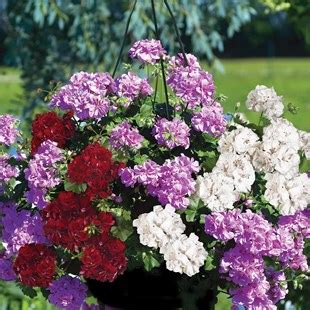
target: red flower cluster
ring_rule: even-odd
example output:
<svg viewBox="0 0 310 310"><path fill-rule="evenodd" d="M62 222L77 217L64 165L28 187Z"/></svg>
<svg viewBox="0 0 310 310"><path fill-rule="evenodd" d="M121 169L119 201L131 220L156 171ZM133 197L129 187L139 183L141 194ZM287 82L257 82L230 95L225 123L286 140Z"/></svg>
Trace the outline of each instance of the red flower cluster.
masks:
<svg viewBox="0 0 310 310"><path fill-rule="evenodd" d="M18 276L20 281L24 284L31 287L48 287L52 280L55 273L56 267L56 254L49 248L43 244L27 244L21 247L15 260L14 265L14 271Z"/></svg>
<svg viewBox="0 0 310 310"><path fill-rule="evenodd" d="M117 276L121 274L126 270L127 266L127 260L125 254L125 244L120 240L107 236L107 240L102 240L95 244L91 244L85 247L81 260L83 265L82 266L81 273L84 277L94 279L102 282L106 281L113 282Z"/></svg>
<svg viewBox="0 0 310 310"><path fill-rule="evenodd" d="M98 143L94 143L89 145L78 155L74 159L68 166L68 177L71 182L79 184L86 183L87 187L86 195L93 199L97 197L104 198L108 197L111 193L109 187L109 183L116 179L117 176L120 169L124 167L124 163L114 162L112 160L112 153Z"/></svg>
<svg viewBox="0 0 310 310"><path fill-rule="evenodd" d="M72 251L76 251L88 244L92 242L92 239L105 239L114 223L114 219L110 213L96 211L92 206L89 197L85 195L79 195L72 192L60 192L57 198L41 211L44 225L44 232L48 239L56 245L59 245Z"/></svg>
<svg viewBox="0 0 310 310"><path fill-rule="evenodd" d="M42 142L49 140L57 142L59 147L64 147L67 141L73 137L75 130L75 126L72 120L73 113L66 113L62 119L54 112L48 112L36 116L36 117L32 124L32 136L33 136L31 144L31 153L34 154Z"/></svg>

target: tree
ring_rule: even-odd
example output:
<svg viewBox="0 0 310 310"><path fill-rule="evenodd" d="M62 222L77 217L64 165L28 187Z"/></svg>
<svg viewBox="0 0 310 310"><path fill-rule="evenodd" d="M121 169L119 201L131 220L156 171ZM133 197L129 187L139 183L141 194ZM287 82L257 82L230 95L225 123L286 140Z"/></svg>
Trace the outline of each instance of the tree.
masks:
<svg viewBox="0 0 310 310"><path fill-rule="evenodd" d="M78 70L106 70L111 68L116 61L125 27L126 22L135 1L110 0L104 1L90 0L86 1L74 0L9 0L6 9L11 31L7 44L14 53L16 59L22 70L22 77L26 92L26 99L29 103L25 111L26 115L42 102L45 92L37 93L37 89L49 89L54 86L50 81L65 81L71 73ZM207 59L210 63L219 68L220 64L214 55L214 50L223 51L225 38L233 36L245 22L249 22L255 11L251 6L251 0L169 0L168 2L175 17L187 50ZM138 0L133 13L124 50L128 49L129 44L138 39L154 37L154 28L152 19L151 2ZM179 48L174 31L172 19L163 0L155 1L161 40L169 52L178 52Z"/></svg>

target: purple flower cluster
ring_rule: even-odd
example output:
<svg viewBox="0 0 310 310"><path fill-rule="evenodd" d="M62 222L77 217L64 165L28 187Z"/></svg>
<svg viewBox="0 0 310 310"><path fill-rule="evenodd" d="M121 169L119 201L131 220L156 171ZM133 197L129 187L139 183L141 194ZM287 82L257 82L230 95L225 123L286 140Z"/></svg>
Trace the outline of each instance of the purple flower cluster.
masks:
<svg viewBox="0 0 310 310"><path fill-rule="evenodd" d="M137 59L143 63L147 63L154 64L162 57L166 54L165 50L162 46L160 41L158 40L151 39L151 40L146 39L144 40L136 41L130 49L128 55L133 59Z"/></svg>
<svg viewBox="0 0 310 310"><path fill-rule="evenodd" d="M182 154L173 160L166 160L163 165L159 165L150 159L141 165L137 165L132 168L123 168L120 173L122 183L127 187L131 186L132 187L137 183L143 184L146 187L148 194L158 198L159 202L164 206L169 204L178 209L185 209L189 204L189 200L187 197L195 192L195 181L192 176L192 173L196 173L200 170L198 162Z"/></svg>
<svg viewBox="0 0 310 310"><path fill-rule="evenodd" d="M115 92L115 82L109 73L94 73L80 72L73 75L70 80L70 83L62 87L52 98L50 103L50 107L57 107L63 110L68 110L73 111L78 118L83 120L90 118L99 119L107 115L110 108L110 101L107 96Z"/></svg>
<svg viewBox="0 0 310 310"><path fill-rule="evenodd" d="M189 135L190 137L190 129L185 122L179 119L175 118L171 121L164 118L160 118L162 119L157 120L153 129L152 132L159 145L162 145L170 149L180 146L184 147L186 150L190 144Z"/></svg>
<svg viewBox="0 0 310 310"><path fill-rule="evenodd" d="M116 126L111 132L109 142L111 146L115 149L118 149L126 147L130 148L137 149L141 148L141 142L143 141L144 137L140 134L138 129L132 126L128 121L124 121L124 122Z"/></svg>
<svg viewBox="0 0 310 310"><path fill-rule="evenodd" d="M185 66L173 67L169 72L167 80L168 85L170 86L177 96L183 100L185 105L190 109L193 109L200 106L208 106L212 104L215 90L214 82L211 74L207 72L200 69L199 67L191 66L183 67Z"/></svg>
<svg viewBox="0 0 310 310"><path fill-rule="evenodd" d="M16 279L16 275L13 269L13 263L10 259L0 258L0 279L6 281L12 281Z"/></svg>
<svg viewBox="0 0 310 310"><path fill-rule="evenodd" d="M186 65L185 60L184 62L184 57L182 53L180 53L175 56L171 57L170 62L169 60L170 70L172 70L181 66L185 67ZM189 53L185 54L189 66L193 68L197 68L199 69L201 68L199 63L197 57Z"/></svg>
<svg viewBox="0 0 310 310"><path fill-rule="evenodd" d="M150 85L146 79L142 79L135 74L131 72L126 73L128 74L123 74L119 77L116 80L116 92L119 97L124 97L131 101L151 95L153 91L152 87Z"/></svg>
<svg viewBox="0 0 310 310"><path fill-rule="evenodd" d="M0 144L4 144L8 146L9 146L15 143L17 139L18 134L17 125L17 120L14 116L10 115L6 114L8 115L0 115Z"/></svg>
<svg viewBox="0 0 310 310"><path fill-rule="evenodd" d="M0 184L2 184L8 182L10 179L18 176L19 172L18 168L13 166L8 163L9 157L10 159L9 155L5 154L4 155L0 155Z"/></svg>
<svg viewBox="0 0 310 310"><path fill-rule="evenodd" d="M283 227L273 227L262 215L253 213L250 209L241 214L240 210L233 210L224 212L215 212L206 216L205 227L205 232L222 241L226 241L234 239L236 246L224 253L220 266L220 272L224 274L228 280L232 281L237 287L229 292L233 295L233 303L236 305L240 304L244 306L248 309L276 309L274 304L285 297L287 291L284 284L286 280L283 273L273 272L266 268L263 258L265 256L275 257L282 263L283 267L289 267L294 268L294 265L290 259L296 252L296 246L292 235ZM283 263L283 257L289 257L290 264ZM300 264L300 257L295 257L298 262L298 267L302 267ZM289 253L289 249L294 253Z"/></svg>
<svg viewBox="0 0 310 310"><path fill-rule="evenodd" d="M62 277L52 282L49 287L50 294L48 298L51 303L60 309L69 310L73 310L80 309L85 300L87 296L87 287L79 278L75 278L68 276L62 276Z"/></svg>
<svg viewBox="0 0 310 310"><path fill-rule="evenodd" d="M214 102L211 106L204 106L200 112L194 113L191 120L193 128L197 131L203 132L208 134L214 137L218 137L225 131L227 123L225 119L224 112L222 106L218 102Z"/></svg>
<svg viewBox="0 0 310 310"><path fill-rule="evenodd" d="M29 161L29 167L25 169L25 177L28 182L29 191L26 194L26 198L29 203L33 203L39 208L45 207L47 203L44 197L46 194L48 189L52 188L59 184L61 181L57 174L57 168L56 163L63 160L62 150L57 147L57 143L47 140L40 145L37 152L34 156L34 158Z"/></svg>
<svg viewBox="0 0 310 310"><path fill-rule="evenodd" d="M1 222L1 226L3 227L2 234L2 238L5 250L4 254L6 258L13 256L17 253L21 246L32 243L47 243L47 240L44 235L42 221L40 215L37 213L33 214L27 210L22 210L18 212L16 209L18 207L12 203L5 203L7 204L0 203L0 210L2 215Z"/></svg>

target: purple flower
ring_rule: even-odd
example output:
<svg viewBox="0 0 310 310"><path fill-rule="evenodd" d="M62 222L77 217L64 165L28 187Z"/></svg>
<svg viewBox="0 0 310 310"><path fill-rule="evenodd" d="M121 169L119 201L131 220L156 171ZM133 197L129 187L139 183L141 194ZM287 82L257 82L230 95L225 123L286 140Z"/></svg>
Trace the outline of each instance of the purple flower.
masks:
<svg viewBox="0 0 310 310"><path fill-rule="evenodd" d="M59 309L72 310L80 309L85 300L87 296L87 286L81 282L79 278L74 278L66 275L58 279L53 281L50 285L48 289L50 293L48 300Z"/></svg>
<svg viewBox="0 0 310 310"><path fill-rule="evenodd" d="M140 134L138 129L134 127L126 121L125 121L114 128L111 132L110 139L109 141L111 145L114 149L119 149L125 147L136 149L138 149L142 147L141 142L143 141L144 137Z"/></svg>
<svg viewBox="0 0 310 310"><path fill-rule="evenodd" d="M186 150L190 144L189 135L190 137L190 129L185 122L179 119L175 118L171 121L164 118L160 118L162 119L157 120L153 129L152 132L159 145L162 145L170 149L180 146L184 147Z"/></svg>
<svg viewBox="0 0 310 310"><path fill-rule="evenodd" d="M151 95L153 91L152 87L151 87L146 79L142 79L133 73L132 72L128 72L128 74L123 74L119 77L116 80L117 95L120 97L124 97L131 101Z"/></svg>
<svg viewBox="0 0 310 310"><path fill-rule="evenodd" d="M279 301L285 298L285 297L288 292L288 288L286 280L285 273L282 271L275 271L272 267L268 267L265 272L267 279L270 284L270 288L268 294L270 300L275 304Z"/></svg>
<svg viewBox="0 0 310 310"><path fill-rule="evenodd" d="M271 249L273 249L273 245L271 241L274 237L274 231L272 226L262 215L253 213L250 209L243 213L238 210L230 210L232 211L218 212L214 212L211 214L206 216L205 225L205 232L222 241L227 241L230 239L234 239L237 244L241 245L249 251L249 253L255 254L268 254Z"/></svg>
<svg viewBox="0 0 310 310"><path fill-rule="evenodd" d="M16 279L16 275L13 269L13 265L12 261L8 259L0 258L0 279L6 281L12 281Z"/></svg>
<svg viewBox="0 0 310 310"><path fill-rule="evenodd" d="M245 286L249 284L260 280L264 271L265 266L262 257L252 254L242 246L238 245L233 248L225 252L220 264L220 273L228 273L229 279L236 284L240 286Z"/></svg>
<svg viewBox="0 0 310 310"><path fill-rule="evenodd" d="M69 84L62 87L60 89L52 98L50 103L50 107L57 107L63 110L71 110L75 113L77 117L83 120L90 118L99 119L107 115L110 108L110 101L107 96L115 92L115 84L113 79L109 73L94 73L80 72L73 75L70 80Z"/></svg>
<svg viewBox="0 0 310 310"><path fill-rule="evenodd" d="M189 66L187 67L180 66L175 68L169 72L167 80L168 85L172 88L176 95L184 101L184 105L188 107L189 109L193 109L200 106L207 106L212 105L215 88L213 79L211 74L202 70L198 68Z"/></svg>
<svg viewBox="0 0 310 310"><path fill-rule="evenodd" d="M42 208L46 205L46 201L44 197L48 189L52 188L59 184L62 181L58 175L58 171L56 163L63 160L62 150L57 147L57 144L49 140L47 140L40 145L37 152L34 156L34 158L29 161L29 166L25 170L25 177L28 182L29 191L25 195L28 202L35 204L38 208Z"/></svg>
<svg viewBox="0 0 310 310"><path fill-rule="evenodd" d="M232 301L235 306L231 309L238 309L237 306L240 305L245 306L247 310L276 310L277 308L268 297L268 291L270 287L269 283L263 275L261 280L239 288L234 289L230 289L229 292L232 296Z"/></svg>
<svg viewBox="0 0 310 310"><path fill-rule="evenodd" d="M4 115L0 115L0 144L4 144L8 146L9 146L15 143L17 139L18 133L19 133L16 127L17 127L18 120L13 116L8 114Z"/></svg>
<svg viewBox="0 0 310 310"><path fill-rule="evenodd" d="M184 58L182 53L180 53L175 56L171 57L169 64L171 66L171 70L175 69L175 68L183 66L184 67L186 67L186 62L185 64ZM200 69L201 68L197 58L193 55L189 53L187 53L186 56L187 61L189 66L191 67Z"/></svg>
<svg viewBox="0 0 310 310"><path fill-rule="evenodd" d="M310 220L310 209L306 209L293 214L295 215L280 216L278 223L278 225L282 227L286 227L292 232L299 233L305 238L310 238L310 224L309 226Z"/></svg>
<svg viewBox="0 0 310 310"><path fill-rule="evenodd" d="M227 123L225 119L222 106L218 103L214 101L214 105L203 107L201 111L194 113L191 121L194 129L197 131L208 133L210 136L218 137L225 131Z"/></svg>
<svg viewBox="0 0 310 310"><path fill-rule="evenodd" d="M186 208L189 204L188 196L192 195L195 191L195 181L192 176L193 173L197 173L199 170L199 163L182 154L173 160L167 159L162 166L161 166L150 160L141 165L137 165L132 168L125 168L121 170L120 175L122 183L128 187L133 187L136 183L140 183L146 187L148 194L158 198L159 202L164 206L169 204L178 209Z"/></svg>
<svg viewBox="0 0 310 310"><path fill-rule="evenodd" d="M222 241L226 241L230 240L234 238L238 232L240 209L236 209L228 212L213 212L205 217L205 232L210 235L217 239Z"/></svg>
<svg viewBox="0 0 310 310"><path fill-rule="evenodd" d="M4 182L8 182L10 179L18 176L19 172L18 168L15 167L10 165L8 162L9 158L9 155L5 154L4 155L0 155L0 184Z"/></svg>
<svg viewBox="0 0 310 310"><path fill-rule="evenodd" d="M3 227L2 235L2 239L4 243L5 251L5 256L10 257L17 253L20 247L26 244L33 243L47 243L47 239L44 235L42 221L39 213L32 214L31 211L26 210L22 210L18 212L16 211L17 206L12 203L5 203L7 204L0 203L0 210L2 215L1 224Z"/></svg>
<svg viewBox="0 0 310 310"><path fill-rule="evenodd" d="M154 64L162 57L166 54L165 50L162 46L160 41L152 39L150 40L144 39L146 40L141 40L134 43L132 47L130 49L128 55L133 59L137 59L143 63L147 63Z"/></svg>

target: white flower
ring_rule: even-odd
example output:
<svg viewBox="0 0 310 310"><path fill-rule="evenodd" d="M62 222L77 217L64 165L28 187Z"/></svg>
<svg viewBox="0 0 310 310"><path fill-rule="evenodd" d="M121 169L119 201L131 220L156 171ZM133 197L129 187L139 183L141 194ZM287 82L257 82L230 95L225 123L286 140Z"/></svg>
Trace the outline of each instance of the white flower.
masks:
<svg viewBox="0 0 310 310"><path fill-rule="evenodd" d="M310 180L305 173L296 175L296 176L288 179L283 175L279 173L275 172L276 173L268 173L264 176L267 181L266 186L266 190L264 195L267 201L277 209L279 210L280 214L285 215L291 215L297 212L297 211L304 210L310 202Z"/></svg>
<svg viewBox="0 0 310 310"><path fill-rule="evenodd" d="M260 143L255 150L251 159L252 159L252 164L255 169L255 171L260 172L270 172L274 171L274 170L271 153L270 150L266 151L265 149L264 151L263 145L264 144Z"/></svg>
<svg viewBox="0 0 310 310"><path fill-rule="evenodd" d="M233 208L233 203L238 200L239 196L238 194L234 192L234 183L232 179L227 177L222 173L211 172L213 173L206 173L202 176L198 176L196 186L197 189L196 194L205 204L211 211L216 211L218 212Z"/></svg>
<svg viewBox="0 0 310 310"><path fill-rule="evenodd" d="M283 118L279 118L272 121L270 125L264 128L262 142L263 140L263 145L265 150L277 150L284 145L298 151L302 146L301 140L297 129L290 122Z"/></svg>
<svg viewBox="0 0 310 310"><path fill-rule="evenodd" d="M138 218L133 221L133 226L137 228L141 244L151 247L156 248L160 247L168 243L170 239L174 239L185 231L186 225L182 222L180 214L175 213L175 208L167 204L165 208L161 206L154 206L153 211L148 213L141 214Z"/></svg>
<svg viewBox="0 0 310 310"><path fill-rule="evenodd" d="M278 96L275 91L273 87L269 88L263 85L257 85L255 89L250 92L247 97L246 104L247 108L254 111L259 112L263 112L264 116L265 116L269 119L280 117L283 113L284 107L282 101L282 96Z"/></svg>
<svg viewBox="0 0 310 310"><path fill-rule="evenodd" d="M172 240L164 246L160 248L160 253L164 255L164 260L166 261L166 265L167 269L176 272L183 274L184 273L190 276L199 273L200 266L203 266L205 260L208 254L207 253L203 246L203 243L199 241L198 236L193 233L192 232L188 238L185 234L180 235L177 239Z"/></svg>
<svg viewBox="0 0 310 310"><path fill-rule="evenodd" d="M218 151L221 153L231 152L235 152L238 154L242 154L247 153L251 154L258 143L259 137L249 128L238 125L237 129L230 131L226 131L221 137L218 143Z"/></svg>
<svg viewBox="0 0 310 310"><path fill-rule="evenodd" d="M227 177L232 178L234 186L236 191L240 193L246 193L250 191L251 187L255 180L255 172L250 160L250 158L246 155L239 155L232 153L225 153L220 155L215 167L214 166L213 172L217 172L223 174Z"/></svg>
<svg viewBox="0 0 310 310"><path fill-rule="evenodd" d="M310 160L310 133L308 132L303 131L299 131L300 138L301 142L301 148L304 153L305 157L309 160Z"/></svg>

